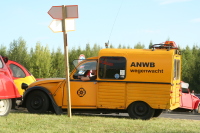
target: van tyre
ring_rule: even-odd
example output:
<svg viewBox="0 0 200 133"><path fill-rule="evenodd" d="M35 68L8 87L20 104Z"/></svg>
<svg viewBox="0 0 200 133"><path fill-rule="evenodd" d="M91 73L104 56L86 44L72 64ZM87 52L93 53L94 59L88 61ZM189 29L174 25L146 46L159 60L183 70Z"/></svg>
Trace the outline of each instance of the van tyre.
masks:
<svg viewBox="0 0 200 133"><path fill-rule="evenodd" d="M27 110L31 113L46 113L48 111L49 107L49 102L50 104L48 96L43 92L41 91L34 91L32 92L28 95L28 96L26 100L26 104Z"/></svg>
<svg viewBox="0 0 200 133"><path fill-rule="evenodd" d="M155 110L152 108L146 103L141 101L136 101L138 102L134 102L129 105L128 109L128 113L131 118L136 119L140 119L147 120L151 118L152 116L153 118L154 112Z"/></svg>
<svg viewBox="0 0 200 133"><path fill-rule="evenodd" d="M12 102L11 99L0 99L0 116L7 116L10 112L12 106Z"/></svg>
<svg viewBox="0 0 200 133"><path fill-rule="evenodd" d="M163 109L155 109L153 117L156 117L160 116L160 115L163 111Z"/></svg>

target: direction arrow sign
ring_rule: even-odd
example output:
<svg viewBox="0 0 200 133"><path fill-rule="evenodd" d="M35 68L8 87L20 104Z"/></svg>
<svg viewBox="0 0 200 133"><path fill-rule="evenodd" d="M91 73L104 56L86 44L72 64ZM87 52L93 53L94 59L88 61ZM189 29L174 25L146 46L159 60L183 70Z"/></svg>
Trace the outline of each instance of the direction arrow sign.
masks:
<svg viewBox="0 0 200 133"><path fill-rule="evenodd" d="M62 29L62 20L54 20L50 23L49 27L52 31L56 33L59 32L63 32ZM75 23L74 19L65 19L65 28L66 32L70 31L74 31L75 29Z"/></svg>
<svg viewBox="0 0 200 133"><path fill-rule="evenodd" d="M48 13L53 19L62 19L62 6L52 6L50 10L49 9Z"/></svg>
<svg viewBox="0 0 200 133"><path fill-rule="evenodd" d="M63 19L69 18L67 19L74 18L78 18L78 5L66 5L65 10L66 8L66 14L65 18L62 17L62 6L52 6L50 10L49 9L48 13L53 19Z"/></svg>

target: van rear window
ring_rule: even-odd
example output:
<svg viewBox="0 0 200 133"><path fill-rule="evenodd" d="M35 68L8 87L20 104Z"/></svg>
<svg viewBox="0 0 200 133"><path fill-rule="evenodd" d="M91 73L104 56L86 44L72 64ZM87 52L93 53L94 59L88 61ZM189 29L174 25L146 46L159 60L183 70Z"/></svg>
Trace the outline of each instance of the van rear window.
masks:
<svg viewBox="0 0 200 133"><path fill-rule="evenodd" d="M180 60L176 59L174 59L174 78L175 80L179 80L180 78L180 69L181 65L180 67L181 63L180 65Z"/></svg>
<svg viewBox="0 0 200 133"><path fill-rule="evenodd" d="M102 79L124 79L126 75L126 70L125 72L126 64L126 59L123 57L111 57L103 56L105 57L100 57L99 62L99 72L98 70L99 74L99 78Z"/></svg>

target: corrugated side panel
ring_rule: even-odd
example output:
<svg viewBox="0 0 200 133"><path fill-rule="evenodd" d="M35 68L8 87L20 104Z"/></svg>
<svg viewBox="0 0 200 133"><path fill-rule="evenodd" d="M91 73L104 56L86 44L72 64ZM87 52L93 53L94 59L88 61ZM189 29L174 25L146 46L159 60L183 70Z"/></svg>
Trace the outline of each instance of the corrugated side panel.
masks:
<svg viewBox="0 0 200 133"><path fill-rule="evenodd" d="M126 92L127 98L126 105L128 108L129 104L130 104L135 101L143 101L149 104L152 108L157 109L169 109L170 105L170 97L171 85L169 84L147 84L131 83L127 83L127 94Z"/></svg>
<svg viewBox="0 0 200 133"><path fill-rule="evenodd" d="M174 86L170 88L172 89L171 92L172 92L171 95L170 108L168 108L172 110L177 108L180 107L180 85L174 85Z"/></svg>
<svg viewBox="0 0 200 133"><path fill-rule="evenodd" d="M97 107L100 108L117 109L124 109L125 107L125 95L126 83L120 82L99 82L97 99Z"/></svg>

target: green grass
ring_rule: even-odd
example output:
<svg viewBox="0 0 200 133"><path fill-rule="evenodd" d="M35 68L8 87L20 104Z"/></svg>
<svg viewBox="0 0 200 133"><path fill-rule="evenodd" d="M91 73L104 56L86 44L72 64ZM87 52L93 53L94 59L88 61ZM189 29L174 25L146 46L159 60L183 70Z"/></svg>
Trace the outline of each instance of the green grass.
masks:
<svg viewBox="0 0 200 133"><path fill-rule="evenodd" d="M175 119L167 118L155 118L148 120L134 120L127 117L115 117L91 115L87 116L81 115L72 115L71 119L66 114L62 115L48 114L41 114L43 115L35 114L23 113L17 112L13 113L11 112L8 116L4 117L0 117L0 133L57 133L131 133L135 132L138 133L142 132L147 133L195 133L200 132L200 121L196 120Z"/></svg>

